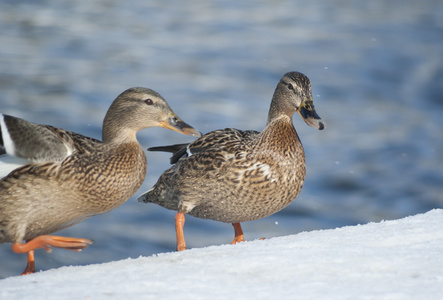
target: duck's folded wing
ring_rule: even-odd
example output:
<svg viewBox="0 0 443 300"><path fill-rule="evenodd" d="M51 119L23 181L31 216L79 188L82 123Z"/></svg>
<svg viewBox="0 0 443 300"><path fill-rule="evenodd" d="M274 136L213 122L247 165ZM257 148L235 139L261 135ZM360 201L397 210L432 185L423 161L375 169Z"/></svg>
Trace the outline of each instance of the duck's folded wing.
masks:
<svg viewBox="0 0 443 300"><path fill-rule="evenodd" d="M224 128L226 129L212 131L204 135L192 143L186 144L178 144L167 146L150 147L147 151L161 151L174 153L170 159L171 164L177 163L180 158L185 158L192 155L203 152L219 151L221 150L232 153L241 150L242 146L250 139L253 139L260 132L249 130L245 131L232 128Z"/></svg>
<svg viewBox="0 0 443 300"><path fill-rule="evenodd" d="M39 162L60 161L72 154L75 149L75 145L70 133L58 128L46 125L40 125L18 118L2 114L0 117L0 130L1 134L0 139L0 151L9 155L27 159L32 162Z"/></svg>

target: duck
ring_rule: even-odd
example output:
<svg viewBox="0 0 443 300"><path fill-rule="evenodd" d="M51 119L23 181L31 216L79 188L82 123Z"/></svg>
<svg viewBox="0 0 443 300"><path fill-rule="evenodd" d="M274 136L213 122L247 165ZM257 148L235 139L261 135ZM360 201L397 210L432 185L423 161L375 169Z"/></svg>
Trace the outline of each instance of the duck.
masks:
<svg viewBox="0 0 443 300"><path fill-rule="evenodd" d="M12 251L16 253L27 253L27 265L22 275L35 273L35 263L34 250L41 248L51 252L51 247L80 251L91 245L93 241L88 239L56 236L50 234L76 224L92 216L108 212L126 202L139 188L145 179L147 168L147 160L143 149L137 140L136 133L143 129L153 127L163 127L183 134L197 137L201 136L200 132L186 123L175 114L160 94L148 88L136 87L125 90L113 101L104 118L102 130L102 141L49 125L36 124L14 116L0 114L0 152L1 170L7 170L0 180L0 243L12 243Z"/></svg>
<svg viewBox="0 0 443 300"><path fill-rule="evenodd" d="M322 131L326 125L315 111L310 81L307 76L299 72L287 72L279 81L272 98L266 125L262 131L242 130L227 128L210 132L191 143L148 148L149 151L164 151L173 153L171 160L172 167L166 170L151 189L138 197L138 201L144 203L155 203L167 209L177 211L175 219L177 251L186 250L183 228L185 221L185 214L204 219L208 219L232 224L234 228L234 239L231 244L245 241L243 231L240 223L260 219L271 215L283 209L296 199L302 188L306 176L305 156L303 147L292 121L295 112L299 113L306 124Z"/></svg>

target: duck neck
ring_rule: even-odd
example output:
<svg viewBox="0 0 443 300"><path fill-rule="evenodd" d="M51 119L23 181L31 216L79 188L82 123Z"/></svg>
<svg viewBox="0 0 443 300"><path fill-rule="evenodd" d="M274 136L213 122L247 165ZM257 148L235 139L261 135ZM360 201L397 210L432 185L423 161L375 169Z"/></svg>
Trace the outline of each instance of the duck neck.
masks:
<svg viewBox="0 0 443 300"><path fill-rule="evenodd" d="M281 101L281 98L285 96L283 95L282 94L281 89L277 86L272 99L268 115L267 124L268 124L274 120L278 119L283 115L288 117L292 125L292 120L291 122L292 117L295 112L295 107L291 105L286 101Z"/></svg>
<svg viewBox="0 0 443 300"><path fill-rule="evenodd" d="M103 143L116 143L118 144L130 142L137 142L136 137L136 131L128 127L118 119L112 118L107 115L104 120L103 125L102 139Z"/></svg>
<svg viewBox="0 0 443 300"><path fill-rule="evenodd" d="M301 143L299 139L298 135L293 125L292 120L289 116L283 114L278 117L270 119L264 129L261 133L261 142L266 144L273 148L289 148L298 147Z"/></svg>

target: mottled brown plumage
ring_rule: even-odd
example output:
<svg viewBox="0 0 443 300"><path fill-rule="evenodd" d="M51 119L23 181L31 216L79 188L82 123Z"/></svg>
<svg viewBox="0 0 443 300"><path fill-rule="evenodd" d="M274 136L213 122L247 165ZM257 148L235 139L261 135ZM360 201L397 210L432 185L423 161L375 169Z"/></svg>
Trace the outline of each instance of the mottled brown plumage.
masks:
<svg viewBox="0 0 443 300"><path fill-rule="evenodd" d="M184 213L200 218L233 223L236 233L235 242L243 240L240 222L255 220L274 214L290 204L297 196L301 190L306 174L304 153L303 148L292 122L293 113L298 111L307 124L321 130L326 126L314 111L310 82L306 76L297 72L291 72L284 75L278 84L273 96L266 126L262 132L237 130L232 128L210 132L189 145L174 145L170 147L151 148L150 150L170 151L175 153L171 161L174 165L164 172L151 190L139 197L139 201L156 203L168 209L178 211L177 220L177 236L182 235L180 228L184 222ZM185 248L184 239L177 237L179 251Z"/></svg>
<svg viewBox="0 0 443 300"><path fill-rule="evenodd" d="M136 138L136 132L142 129L155 126L160 126L186 134L200 136L197 131L182 121L175 115L161 96L152 90L141 88L132 88L122 93L112 104L104 120L103 127L103 142L72 132L50 126L31 123L21 119L5 115L0 115L1 148L8 154L28 159L29 163L14 170L0 181L0 243L12 242L14 252L29 252L28 246L20 244L23 240L31 241L43 235L50 234L80 222L89 217L110 211L127 201L137 190L144 180L147 168L147 161L143 150ZM84 240L84 245L61 247L76 250L85 248L88 244L88 240ZM46 249L59 244L42 242L39 246Z"/></svg>

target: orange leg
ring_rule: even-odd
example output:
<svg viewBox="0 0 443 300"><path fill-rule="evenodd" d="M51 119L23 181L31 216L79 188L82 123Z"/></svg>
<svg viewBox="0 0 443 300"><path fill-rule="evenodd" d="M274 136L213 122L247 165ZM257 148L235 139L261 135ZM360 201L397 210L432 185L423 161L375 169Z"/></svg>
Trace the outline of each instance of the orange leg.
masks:
<svg viewBox="0 0 443 300"><path fill-rule="evenodd" d="M34 250L39 248L43 248L50 253L51 247L62 248L79 252L89 246L93 241L86 239L73 238L45 235L43 235L31 240L30 240L23 244L21 243L16 243L12 244L12 250L16 253L28 253L28 260L26 268L22 275L30 274L35 272L35 267Z"/></svg>
<svg viewBox="0 0 443 300"><path fill-rule="evenodd" d="M181 251L186 250L186 243L184 237L183 229L185 221L185 218L184 213L177 212L175 219L176 234L177 242L177 251Z"/></svg>
<svg viewBox="0 0 443 300"><path fill-rule="evenodd" d="M242 229L240 223L232 223L233 226L235 231L235 235L234 239L231 244L235 244L237 243L244 242L245 241Z"/></svg>
<svg viewBox="0 0 443 300"><path fill-rule="evenodd" d="M25 269L21 275L26 275L31 274L36 272L35 269L35 263L34 254L34 250L30 250L27 254L28 258L27 259L27 264Z"/></svg>

